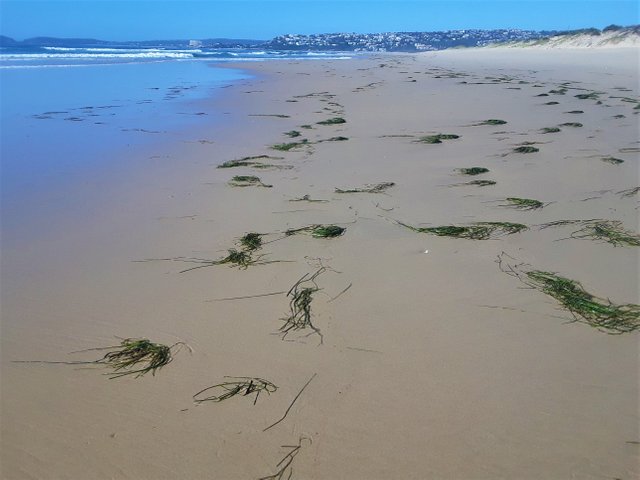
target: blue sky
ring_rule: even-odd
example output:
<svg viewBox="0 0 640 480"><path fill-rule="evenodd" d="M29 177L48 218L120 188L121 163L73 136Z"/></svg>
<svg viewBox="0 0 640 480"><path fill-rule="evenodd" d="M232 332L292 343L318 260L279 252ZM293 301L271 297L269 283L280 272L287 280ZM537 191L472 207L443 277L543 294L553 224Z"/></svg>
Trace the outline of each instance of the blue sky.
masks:
<svg viewBox="0 0 640 480"><path fill-rule="evenodd" d="M610 24L630 25L639 23L639 0L271 0L0 0L1 34L20 39L37 36L80 37L110 40L193 39L223 37L263 39L286 33L320 33L346 31L351 32L419 31L478 28L567 29L593 27L601 28Z"/></svg>

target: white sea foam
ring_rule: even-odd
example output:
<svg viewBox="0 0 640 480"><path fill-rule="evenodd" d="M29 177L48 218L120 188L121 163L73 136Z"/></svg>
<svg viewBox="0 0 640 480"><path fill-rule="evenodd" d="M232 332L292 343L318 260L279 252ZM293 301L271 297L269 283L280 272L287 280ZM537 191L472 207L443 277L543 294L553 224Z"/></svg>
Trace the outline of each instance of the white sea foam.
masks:
<svg viewBox="0 0 640 480"><path fill-rule="evenodd" d="M56 59L89 59L112 58L174 58L178 59L183 58L193 58L192 53L186 53L174 51L139 51L135 53L71 53L51 53L29 54L0 54L0 60L33 60Z"/></svg>

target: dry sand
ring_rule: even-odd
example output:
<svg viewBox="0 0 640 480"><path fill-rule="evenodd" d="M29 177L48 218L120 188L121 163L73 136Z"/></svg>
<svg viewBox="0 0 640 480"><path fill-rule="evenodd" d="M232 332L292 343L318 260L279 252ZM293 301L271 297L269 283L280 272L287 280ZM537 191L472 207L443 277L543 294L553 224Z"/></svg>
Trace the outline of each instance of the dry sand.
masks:
<svg viewBox="0 0 640 480"><path fill-rule="evenodd" d="M3 246L2 293L2 477L8 479L245 479L249 478L360 479L632 479L638 476L638 333L613 336L576 322L554 300L501 272L495 260L502 251L534 266L579 280L590 291L620 303L638 303L638 250L568 237L570 228L540 230L532 225L562 219L614 218L637 232L638 197L623 197L615 192L638 186L638 109L617 97L638 98L638 52L634 48L578 51L472 50L409 55L379 55L348 61L270 62L241 65L258 76L229 88L226 98L203 102L202 108L228 111L229 124L201 132L188 132L177 142L161 144L135 158L128 174L96 175L65 195L67 209L52 218L25 218L27 235ZM187 342L195 351L182 351L155 376L109 380L100 370L61 365L10 363L14 360L77 359L66 352L114 344L114 337L146 337L161 343ZM338 223L348 231L336 240L294 236L264 246L265 260L287 260L240 270L221 265L178 274L190 264L168 261L132 262L139 259L184 257L219 258L246 232L276 232L315 223ZM321 264L327 267L312 302L313 321L325 337L292 333L283 341L277 333L289 306L284 294L229 302L215 299L284 291ZM484 242L414 233L393 223L394 219L417 225L440 225L478 221L512 221L533 226L526 232ZM280 387L270 395L194 405L191 395L227 376L263 377ZM258 154L279 155L293 169L215 169L222 161ZM274 152L269 145L290 140L281 132L298 129L311 141L344 135L349 141L319 143L300 151ZM487 166L494 187L447 187L470 179L455 172L456 167ZM541 210L523 212L498 206L510 195L552 202ZM387 181L397 183L384 194L336 194L333 190ZM238 174L256 174L273 188L231 188L226 181ZM435 145L416 144L414 136L451 132L461 137ZM278 463L299 441L301 446L284 477L274 477ZM515 144L540 141L538 154L510 154ZM601 91L601 102L575 99L576 88ZM563 127L561 133L540 134L540 128L580 121L582 128ZM304 384L317 373L280 424L262 432L283 415ZM469 126L490 117L509 121L503 126ZM323 127L315 122L338 115L348 123ZM566 83L566 95L536 96ZM306 194L327 203L289 202ZM625 160L619 166L600 161L609 155Z"/></svg>

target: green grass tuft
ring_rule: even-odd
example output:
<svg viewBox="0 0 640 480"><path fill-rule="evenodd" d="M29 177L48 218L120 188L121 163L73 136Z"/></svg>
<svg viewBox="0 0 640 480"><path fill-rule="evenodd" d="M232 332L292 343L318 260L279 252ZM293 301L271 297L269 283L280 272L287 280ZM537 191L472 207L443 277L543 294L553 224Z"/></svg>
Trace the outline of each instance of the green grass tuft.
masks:
<svg viewBox="0 0 640 480"><path fill-rule="evenodd" d="M533 199L514 197L508 197L504 200L508 203L501 206L519 209L520 210L534 210L543 208L545 205L544 203L537 200Z"/></svg>
<svg viewBox="0 0 640 480"><path fill-rule="evenodd" d="M272 149L280 151L289 151L309 144L308 139L304 139L299 142L294 142L284 143L273 145L271 147Z"/></svg>
<svg viewBox="0 0 640 480"><path fill-rule="evenodd" d="M128 338L122 340L119 347L106 347L114 350L107 353L100 359L92 363L105 365L111 368L114 373L110 374L112 379L122 377L128 375L133 375L137 378L149 373L155 376L155 372L172 361L172 356L171 347L163 344L154 343L145 338Z"/></svg>
<svg viewBox="0 0 640 480"><path fill-rule="evenodd" d="M488 168L482 167L471 167L467 168L461 168L457 169L458 172L465 175L477 175L487 173L490 171Z"/></svg>
<svg viewBox="0 0 640 480"><path fill-rule="evenodd" d="M311 225L295 229L290 229L284 232L286 236L290 236L299 233L309 233L312 237L317 238L333 238L341 236L346 232L346 228L335 225L325 225L317 224L315 225Z"/></svg>
<svg viewBox="0 0 640 480"><path fill-rule="evenodd" d="M551 102L547 102L543 105L557 105L560 103L556 101L549 101Z"/></svg>
<svg viewBox="0 0 640 480"><path fill-rule="evenodd" d="M584 94L578 94L573 97L583 100L590 99L594 99L594 100L598 99L598 94L595 92L590 92L592 93Z"/></svg>
<svg viewBox="0 0 640 480"><path fill-rule="evenodd" d="M602 161L608 163L612 164L617 165L624 163L624 160L617 158L609 156L610 157L605 157L601 158Z"/></svg>
<svg viewBox="0 0 640 480"><path fill-rule="evenodd" d="M250 251L256 250L262 248L262 234L252 232L246 234L240 238L239 243L245 250Z"/></svg>
<svg viewBox="0 0 640 480"><path fill-rule="evenodd" d="M567 127L571 127L578 128L583 127L583 124L578 122L567 122L559 125L562 126Z"/></svg>
<svg viewBox="0 0 640 480"><path fill-rule="evenodd" d="M503 253L498 259L501 270L508 274L517 278L526 285L550 296L559 302L561 306L570 312L575 321L583 323L609 334L621 334L630 332L640 329L640 305L632 304L625 304L617 305L607 299L599 298L585 290L583 286L577 281L557 275L556 273L538 270L529 270L521 264L517 265L510 265Z"/></svg>
<svg viewBox="0 0 640 480"><path fill-rule="evenodd" d="M269 188L273 185L268 185L263 183L259 177L250 175L236 175L229 181L229 185L237 187L258 186Z"/></svg>
<svg viewBox="0 0 640 480"><path fill-rule="evenodd" d="M323 267L311 275L306 274L294 284L287 294L291 299L289 304L290 312L288 316L283 319L284 323L279 330L284 340L290 332L309 329L314 333L320 336L321 344L323 340L322 332L312 323L311 307L311 303L313 299L313 295L320 290L315 279L327 269Z"/></svg>
<svg viewBox="0 0 640 480"><path fill-rule="evenodd" d="M347 137L342 136L338 136L336 137L332 137L327 139L319 140L315 143L329 142L344 141L346 141L350 139Z"/></svg>
<svg viewBox="0 0 640 480"><path fill-rule="evenodd" d="M341 117L336 117L317 122L318 125L334 125L347 123L345 119Z"/></svg>
<svg viewBox="0 0 640 480"><path fill-rule="evenodd" d="M541 133L545 134L552 133L556 133L561 131L561 129L557 127L545 127L541 129Z"/></svg>
<svg viewBox="0 0 640 480"><path fill-rule="evenodd" d="M571 234L571 238L585 238L603 241L610 243L615 246L640 246L640 236L633 232L624 229L623 225L620 221L600 220L598 221L589 221L580 229Z"/></svg>
<svg viewBox="0 0 640 480"><path fill-rule="evenodd" d="M610 243L615 246L640 246L640 236L634 232L624 229L622 222L615 220L594 219L590 220L560 220L539 225L540 230L552 227L559 227L571 225L577 225L583 227L571 233L570 238L598 240ZM618 193L634 195L634 189L630 189Z"/></svg>
<svg viewBox="0 0 640 480"><path fill-rule="evenodd" d="M527 146L520 146L513 149L513 152L518 153L522 153L522 154L539 152L539 150L537 147Z"/></svg>
<svg viewBox="0 0 640 480"><path fill-rule="evenodd" d="M437 135L421 136L417 141L421 143L432 144L437 144L442 143L442 140L458 139L461 136L454 134L435 134Z"/></svg>
<svg viewBox="0 0 640 480"><path fill-rule="evenodd" d="M288 136L291 138L293 138L301 136L301 132L300 132L296 130L290 130L292 131L285 132L284 135Z"/></svg>
<svg viewBox="0 0 640 480"><path fill-rule="evenodd" d="M508 123L507 121L499 119L489 119L481 122L477 124L475 124L479 126L484 125L503 125Z"/></svg>
<svg viewBox="0 0 640 480"><path fill-rule="evenodd" d="M239 159L241 160L232 160L226 161L223 163L217 166L217 168L225 168L244 167L253 166L258 164L258 162L256 162L245 160Z"/></svg>
<svg viewBox="0 0 640 480"><path fill-rule="evenodd" d="M585 112L581 110L573 110L571 111L566 112L564 113L571 114L582 114Z"/></svg>
<svg viewBox="0 0 640 480"><path fill-rule="evenodd" d="M504 222L477 222L469 225L463 226L450 225L434 227L415 227L399 222L399 224L417 232L432 234L438 236L443 236L476 240L485 240L499 237L505 235L515 234L528 229L526 225L516 223Z"/></svg>

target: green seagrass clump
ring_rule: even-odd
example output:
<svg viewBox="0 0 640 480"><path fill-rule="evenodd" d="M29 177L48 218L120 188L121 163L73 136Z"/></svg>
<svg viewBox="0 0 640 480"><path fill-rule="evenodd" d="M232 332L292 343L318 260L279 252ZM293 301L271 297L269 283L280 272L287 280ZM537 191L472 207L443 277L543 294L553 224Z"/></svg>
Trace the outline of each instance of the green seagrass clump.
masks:
<svg viewBox="0 0 640 480"><path fill-rule="evenodd" d="M160 369L172 361L172 356L171 347L163 344L154 343L145 338L137 339L133 338L129 338L121 341L120 347L108 347L114 349L107 353L99 360L95 363L106 365L115 371L110 378L116 378L128 375L133 375L137 378L148 373L155 375L156 371Z"/></svg>
<svg viewBox="0 0 640 480"><path fill-rule="evenodd" d="M219 260L213 261L208 261L204 262L207 266L227 264L231 266L235 266L241 269L246 269L251 265L255 263L255 261L249 251L232 249L229 249L227 256ZM192 270L195 268L192 268L184 271Z"/></svg>
<svg viewBox="0 0 640 480"><path fill-rule="evenodd" d="M465 175L473 175L471 176L487 173L489 172L489 169L484 167L470 167L468 168L461 168L457 169L458 172Z"/></svg>
<svg viewBox="0 0 640 480"><path fill-rule="evenodd" d="M556 101L549 101L551 102L547 102L543 105L557 105L560 103Z"/></svg>
<svg viewBox="0 0 640 480"><path fill-rule="evenodd" d="M609 156L607 157L605 157L601 158L602 161L608 163L612 164L617 165L624 163L624 160L617 158Z"/></svg>
<svg viewBox="0 0 640 480"><path fill-rule="evenodd" d="M539 152L539 149L536 147L535 147L527 145L523 146L520 146L513 149L513 152L517 153L521 153L523 154Z"/></svg>
<svg viewBox="0 0 640 480"><path fill-rule="evenodd" d="M346 141L350 139L348 137L340 136L336 136L338 137L333 137L326 139L322 140L318 140L317 144L318 143L327 142Z"/></svg>
<svg viewBox="0 0 640 480"><path fill-rule="evenodd" d="M241 159L239 160L232 160L226 161L223 163L217 166L217 168L225 168L246 167L255 165L259 162L255 162Z"/></svg>
<svg viewBox="0 0 640 480"><path fill-rule="evenodd" d="M640 246L640 235L628 230L624 229L622 222L609 220L602 220L600 221L591 221L586 223L581 229L576 231L571 234L571 238L586 238L603 241L613 244L615 246Z"/></svg>
<svg viewBox="0 0 640 480"><path fill-rule="evenodd" d="M475 123L476 126L491 125L503 125L508 123L507 121L500 119L488 119L483 121L476 124Z"/></svg>
<svg viewBox="0 0 640 480"><path fill-rule="evenodd" d="M347 123L345 119L341 117L336 117L317 122L318 125L334 125Z"/></svg>
<svg viewBox="0 0 640 480"><path fill-rule="evenodd" d="M541 129L541 133L546 134L553 133L557 133L561 131L561 129L556 127L546 127Z"/></svg>
<svg viewBox="0 0 640 480"><path fill-rule="evenodd" d="M498 262L502 271L517 278L526 285L542 292L554 298L560 305L571 313L574 321L586 324L597 329L602 332L615 335L631 332L640 329L640 305L634 304L615 304L607 299L600 298L590 293L577 281L546 271L528 269L521 264L515 265L510 265L505 253L498 257Z"/></svg>
<svg viewBox="0 0 640 480"><path fill-rule="evenodd" d="M573 110L571 111L566 112L564 113L571 114L582 114L585 112L581 110Z"/></svg>
<svg viewBox="0 0 640 480"><path fill-rule="evenodd" d="M252 232L250 232L241 237L239 241L240 245L246 250L251 251L260 249L262 246L262 238L263 234Z"/></svg>
<svg viewBox="0 0 640 480"><path fill-rule="evenodd" d="M244 377L233 377L225 376L229 381L217 384L206 388L193 395L194 402L198 404L206 402L211 402L218 403L236 396L248 396L256 393L253 403L255 405L261 392L265 392L269 395L277 390L277 386L271 382L262 378Z"/></svg>
<svg viewBox="0 0 640 480"><path fill-rule="evenodd" d="M272 149L280 151L289 151L309 144L308 139L304 139L298 142L293 142L277 144L271 146Z"/></svg>
<svg viewBox="0 0 640 480"><path fill-rule="evenodd" d="M318 224L314 225L311 225L294 229L290 229L285 231L285 236L290 236L299 233L306 233L311 234L312 237L317 238L333 238L341 236L346 232L346 228L335 225L327 225Z"/></svg>
<svg viewBox="0 0 640 480"><path fill-rule="evenodd" d="M274 157L267 155L259 155L257 156L251 156L245 157L238 159L226 161L216 167L219 168L223 168L246 167L254 167L258 168L265 165L256 160L280 160L284 157Z"/></svg>
<svg viewBox="0 0 640 480"><path fill-rule="evenodd" d="M152 342L145 338L126 338L121 340L120 345L88 349L72 352L73 354L109 350L102 357L91 361L18 361L14 363L31 363L77 365L99 365L109 367L113 372L105 374L111 379L119 378L130 375L138 378L150 373L154 376L158 370L173 361L173 354L184 346L191 350L189 346L182 342L178 342L170 346Z"/></svg>
<svg viewBox="0 0 640 480"><path fill-rule="evenodd" d="M599 96L596 92L590 92L592 93L584 94L578 94L573 97L583 100L591 99L596 100L597 100Z"/></svg>
<svg viewBox="0 0 640 480"><path fill-rule="evenodd" d="M504 222L478 222L463 226L451 225L432 227L415 227L398 221L397 223L416 232L432 234L438 236L443 236L476 240L486 240L501 237L499 236L515 234L528 229L526 225L516 223Z"/></svg>
<svg viewBox="0 0 640 480"><path fill-rule="evenodd" d="M263 183L259 177L250 175L236 175L228 182L230 186L239 187L258 186L262 187L271 188L273 185L268 185Z"/></svg>
<svg viewBox="0 0 640 480"><path fill-rule="evenodd" d="M569 127L578 128L583 127L583 124L578 122L567 122L559 125L562 127Z"/></svg>
<svg viewBox="0 0 640 480"><path fill-rule="evenodd" d="M640 235L625 229L621 221L615 220L594 219L590 220L560 220L539 225L540 230L552 227L559 227L571 225L582 227L572 232L569 238L588 239L609 243L615 246L640 246Z"/></svg>
<svg viewBox="0 0 640 480"><path fill-rule="evenodd" d="M434 135L423 136L416 140L420 143L433 144L437 144L442 143L442 140L458 139L461 136L454 134L438 134Z"/></svg>
<svg viewBox="0 0 640 480"><path fill-rule="evenodd" d="M301 132L300 132L296 130L290 130L292 131L285 132L284 135L289 136L287 137L293 138L301 136Z"/></svg>
<svg viewBox="0 0 640 480"><path fill-rule="evenodd" d="M292 332L309 329L320 337L320 343L323 343L323 336L319 328L314 325L312 321L311 308L311 303L313 299L313 295L321 289L316 282L317 277L326 271L326 267L322 267L312 274L306 274L295 283L287 293L287 297L290 297L289 307L290 312L286 317L282 319L284 323L279 329L283 340Z"/></svg>
<svg viewBox="0 0 640 480"><path fill-rule="evenodd" d="M533 199L514 197L509 197L505 199L507 203L500 206L513 208L521 210L534 210L543 208L545 205L543 202Z"/></svg>
<svg viewBox="0 0 640 480"><path fill-rule="evenodd" d="M396 185L394 182L383 182L381 183L372 185L368 184L363 187L346 189L335 188L335 193L345 194L348 193L384 193L388 189Z"/></svg>

